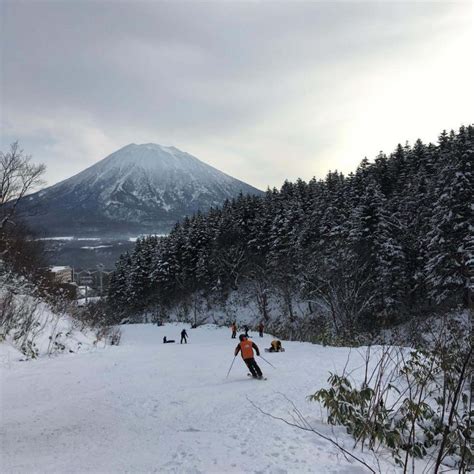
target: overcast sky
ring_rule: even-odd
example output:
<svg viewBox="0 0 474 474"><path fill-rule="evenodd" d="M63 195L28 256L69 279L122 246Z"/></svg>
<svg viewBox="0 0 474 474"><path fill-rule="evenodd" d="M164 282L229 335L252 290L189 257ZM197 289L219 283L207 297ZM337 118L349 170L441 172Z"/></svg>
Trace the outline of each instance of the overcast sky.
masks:
<svg viewBox="0 0 474 474"><path fill-rule="evenodd" d="M1 150L17 138L27 153L48 166L46 178L49 185L76 173L130 142L174 145L225 172L258 187L280 186L285 179L324 177L329 168L352 172L365 155L372 160L379 151L391 152L399 141L436 141L439 131L474 122L474 35L473 2L461 2L243 2L197 3L119 1L1 1Z"/></svg>

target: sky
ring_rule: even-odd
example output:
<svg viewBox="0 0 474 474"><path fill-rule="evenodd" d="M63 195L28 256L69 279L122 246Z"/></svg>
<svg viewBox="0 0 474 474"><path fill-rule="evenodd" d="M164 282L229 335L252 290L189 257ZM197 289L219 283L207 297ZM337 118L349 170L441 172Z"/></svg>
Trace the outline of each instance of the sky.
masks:
<svg viewBox="0 0 474 474"><path fill-rule="evenodd" d="M442 129L455 129L474 122L474 2L331 1L327 2L255 2L59 1L0 1L0 149L6 152L11 142L18 139L23 150L47 166L46 181L50 185L75 174L129 143L154 143L172 145L233 176L259 188L280 187L284 180L323 178L329 170L353 171L366 155L371 161L382 150L389 154L399 142L436 141Z"/></svg>

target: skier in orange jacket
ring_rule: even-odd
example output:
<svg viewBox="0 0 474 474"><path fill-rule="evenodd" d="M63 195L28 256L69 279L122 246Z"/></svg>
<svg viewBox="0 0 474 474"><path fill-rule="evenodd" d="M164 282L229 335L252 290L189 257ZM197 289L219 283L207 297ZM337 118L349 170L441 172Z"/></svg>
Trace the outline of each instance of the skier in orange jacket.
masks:
<svg viewBox="0 0 474 474"><path fill-rule="evenodd" d="M254 358L254 349L258 357L260 354L260 352L257 345L242 333L239 337L240 342L237 346L234 352L235 357L241 352L242 357L250 372L252 377L262 379L263 375L261 370Z"/></svg>

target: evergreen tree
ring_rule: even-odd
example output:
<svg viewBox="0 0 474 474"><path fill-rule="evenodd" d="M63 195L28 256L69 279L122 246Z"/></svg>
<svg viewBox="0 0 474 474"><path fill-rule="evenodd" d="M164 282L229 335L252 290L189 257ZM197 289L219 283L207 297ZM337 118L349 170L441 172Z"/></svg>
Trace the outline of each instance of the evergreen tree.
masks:
<svg viewBox="0 0 474 474"><path fill-rule="evenodd" d="M467 128L462 127L457 137L452 138L449 148L443 136L443 160L436 189L438 198L435 203L435 208L431 221L431 230L427 236L428 261L426 265L427 281L431 296L436 303L445 303L451 305L467 303L467 290L469 282L469 276L472 269L473 211L473 195L474 183L472 167L474 152L472 127Z"/></svg>
<svg viewBox="0 0 474 474"><path fill-rule="evenodd" d="M269 294L280 297L283 312L293 319L293 306L296 299L327 308L332 315L335 330L341 331L348 327L392 324L401 318L437 307L448 309L467 303L467 285L472 272L474 246L472 204L473 177L472 172L473 126L459 128L459 132L441 133L438 144L424 144L418 139L412 147L399 145L391 155L380 153L372 164L365 158L355 172L346 177L337 171L329 172L324 180L285 182L280 190L270 188L263 197L241 195L204 215L187 216L164 238L149 237L138 241L131 255L125 254L119 260L111 279L109 297L111 304L133 308L144 308L150 305L170 306L190 298L196 306L197 297L225 299L230 292L246 286L253 289L262 317L270 319Z"/></svg>

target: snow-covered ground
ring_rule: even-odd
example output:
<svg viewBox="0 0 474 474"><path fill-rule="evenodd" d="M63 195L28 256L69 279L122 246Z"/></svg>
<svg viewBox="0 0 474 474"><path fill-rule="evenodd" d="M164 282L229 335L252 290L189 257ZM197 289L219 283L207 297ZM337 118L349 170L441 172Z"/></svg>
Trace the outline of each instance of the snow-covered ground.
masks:
<svg viewBox="0 0 474 474"><path fill-rule="evenodd" d="M343 370L350 349L324 347L307 343L284 342L285 353L264 353L262 348L270 346L271 336L253 338L262 351L262 355L277 368L272 368L261 359L256 358L268 380L260 381L249 378L243 362L238 356L228 378L226 374L232 361L236 340L230 339L230 330L211 326L188 329L189 344L179 344L179 334L184 325L170 324L165 326L139 325L123 326L122 344L87 353L71 354L25 362L13 362L1 368L0 472L9 473L52 472L101 472L157 472L196 473L219 472L290 473L298 472L325 473L368 473L366 468L344 457L333 445L311 433L294 428L263 414L252 405L251 401L263 410L292 421L290 399L317 430L336 439L347 448L352 449L353 441L341 427L331 427L322 422L324 416L318 404L307 401L306 397L325 384L330 371ZM395 472L393 464L386 459L379 459L382 472ZM376 465L372 455L355 450L356 454L372 465ZM349 367L356 368L361 360L353 349ZM163 335L176 340L176 344L162 344Z"/></svg>
<svg viewBox="0 0 474 474"><path fill-rule="evenodd" d="M16 315L17 319L8 330L6 334L2 334L6 327L0 327L0 368L10 367L13 363L13 370L17 367L16 363L31 358L49 356L65 353L77 353L96 349L99 342L96 332L73 318L67 313L57 313L45 301L38 297L25 294L15 295L8 305L2 298L3 294L0 289L0 303L5 305L2 310ZM102 341L99 346L106 343Z"/></svg>

